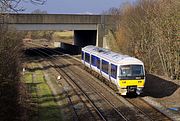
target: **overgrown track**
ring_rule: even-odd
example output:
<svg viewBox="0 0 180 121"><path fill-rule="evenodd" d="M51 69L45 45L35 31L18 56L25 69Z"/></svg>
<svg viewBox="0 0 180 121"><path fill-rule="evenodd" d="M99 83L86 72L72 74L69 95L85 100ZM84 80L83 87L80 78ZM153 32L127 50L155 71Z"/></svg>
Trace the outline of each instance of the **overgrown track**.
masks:
<svg viewBox="0 0 180 121"><path fill-rule="evenodd" d="M51 51L47 49L43 49L43 51L41 50L37 50L35 51L41 55L45 55L53 59L52 63L58 67L60 67L55 69L63 76L63 77L72 87L73 89L78 88L78 91L75 91L78 95L83 94L84 98L90 102L91 106L95 109L101 120L168 120L170 119L156 110L149 105L144 103L142 103L142 105L137 103L138 101L134 102L133 99L126 99L129 101L124 102L123 100L122 102L122 97L115 97L113 93L108 91L104 88L108 88L107 86L103 86L99 84L95 78L86 73L82 70L83 66L77 61L69 57L63 55L59 58L48 55L54 55L51 53L60 53L56 51ZM131 103L129 107L123 103ZM135 98L134 100L139 100L140 103L141 98ZM95 100L100 100L101 104L100 105L98 101ZM128 108L132 106L132 109ZM107 110L107 109L111 109L112 110ZM147 110L152 109L149 111ZM134 106L137 105L138 104L138 106ZM77 116L78 118L78 113Z"/></svg>

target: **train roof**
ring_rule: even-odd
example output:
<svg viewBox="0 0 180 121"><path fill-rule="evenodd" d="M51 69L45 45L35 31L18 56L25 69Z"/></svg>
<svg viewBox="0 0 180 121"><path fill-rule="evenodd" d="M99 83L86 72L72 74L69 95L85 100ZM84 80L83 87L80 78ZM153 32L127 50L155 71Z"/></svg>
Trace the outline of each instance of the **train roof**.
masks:
<svg viewBox="0 0 180 121"><path fill-rule="evenodd" d="M136 64L143 64L143 62L136 58L128 56L129 55L125 55L118 53L113 52L107 49L98 47L92 45L88 45L90 46L87 46L81 49L84 51L88 52L92 54L94 54L102 58L106 59L115 63L120 64L126 63L127 65L127 63Z"/></svg>

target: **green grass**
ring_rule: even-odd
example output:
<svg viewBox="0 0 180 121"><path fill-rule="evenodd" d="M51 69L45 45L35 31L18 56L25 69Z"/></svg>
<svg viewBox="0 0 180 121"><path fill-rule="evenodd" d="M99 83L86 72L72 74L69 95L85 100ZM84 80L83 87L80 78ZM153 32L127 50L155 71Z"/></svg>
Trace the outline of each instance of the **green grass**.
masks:
<svg viewBox="0 0 180 121"><path fill-rule="evenodd" d="M36 121L38 118L38 121L61 121L62 119L62 114L58 104L55 101L55 97L53 96L51 91L45 80L43 72L39 70L38 70L34 72L28 72L24 75L23 79L26 84L28 88L28 91L31 95L31 102L32 102L38 105L37 107L34 107L38 109L34 109L31 111L35 111L37 112L32 112L32 114L37 114L35 115L31 115L31 121ZM33 64L32 63L33 67L37 67L37 65Z"/></svg>
<svg viewBox="0 0 180 121"><path fill-rule="evenodd" d="M32 83L32 74L28 73L27 72L24 76L24 80L22 80L26 83Z"/></svg>

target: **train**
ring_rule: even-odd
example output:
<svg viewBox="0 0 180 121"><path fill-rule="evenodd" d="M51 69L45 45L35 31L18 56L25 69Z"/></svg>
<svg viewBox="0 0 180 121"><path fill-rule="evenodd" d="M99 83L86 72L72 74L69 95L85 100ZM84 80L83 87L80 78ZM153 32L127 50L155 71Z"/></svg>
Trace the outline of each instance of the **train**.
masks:
<svg viewBox="0 0 180 121"><path fill-rule="evenodd" d="M121 54L119 53L113 52L107 49L91 45L89 45L84 47L83 46L81 53L81 61L85 66L87 68L95 72L99 75L106 79L109 82L114 85L117 89L119 94L122 95L126 95L132 93L139 95L143 93L143 90L145 82L145 72L144 65L142 61L134 57L129 57L131 56Z"/></svg>

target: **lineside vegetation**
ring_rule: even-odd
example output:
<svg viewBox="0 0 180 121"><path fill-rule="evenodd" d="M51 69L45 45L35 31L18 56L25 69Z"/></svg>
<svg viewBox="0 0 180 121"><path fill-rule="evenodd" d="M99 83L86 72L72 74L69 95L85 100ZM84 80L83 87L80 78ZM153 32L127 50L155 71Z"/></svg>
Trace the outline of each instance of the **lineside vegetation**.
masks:
<svg viewBox="0 0 180 121"><path fill-rule="evenodd" d="M6 24L1 24L0 29L0 120L3 121L8 121L12 120L13 121L20 120L20 116L22 118L24 118L21 114L25 115L23 113L24 108L23 108L25 103L23 102L25 97L27 97L22 93L26 93L22 91L24 87L23 86L20 82L20 78L21 62L20 58L21 56L21 47L22 45L20 39L21 41L21 34L18 33L13 31L8 30ZM0 15L0 19L3 21L8 16Z"/></svg>
<svg viewBox="0 0 180 121"><path fill-rule="evenodd" d="M21 11L24 9L18 4L23 0L0 0L0 121L23 121L27 120L28 115L27 94L24 84L20 81L21 73L20 73L22 69L21 66L21 60L22 40L23 34L15 31L11 29L7 26L9 18L7 13ZM43 4L45 0L30 0L28 1L34 4Z"/></svg>
<svg viewBox="0 0 180 121"><path fill-rule="evenodd" d="M44 70L35 70L43 65L35 63L32 62L31 64L30 62L26 64L27 68L27 70L23 77L23 80L26 85L28 93L31 95L30 98L30 107L31 105L28 115L29 113L29 121L61 121L63 120L63 116L59 106L55 100L56 97L58 100L59 95L53 95L53 94L50 88L47 83L47 81L45 77ZM55 82L55 80L51 80L51 82Z"/></svg>
<svg viewBox="0 0 180 121"><path fill-rule="evenodd" d="M106 14L112 14L116 19L118 24L117 29L113 31L113 30L109 32L110 38L116 38L108 42L110 46L116 50L129 55L134 56L142 60L145 64L147 72L162 75L164 75L173 79L180 79L180 37L179 33L180 23L180 4L179 0L137 0L136 4L128 4L130 3L125 4L120 8L113 8L109 10Z"/></svg>

